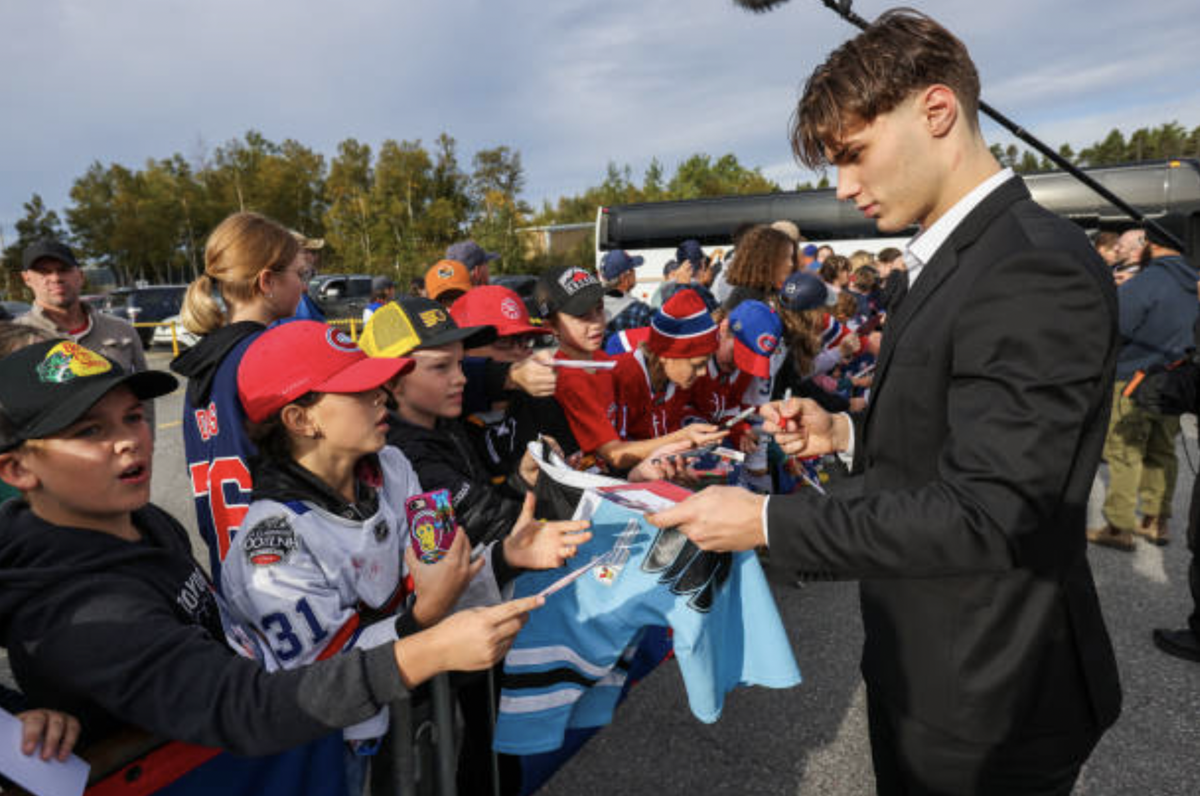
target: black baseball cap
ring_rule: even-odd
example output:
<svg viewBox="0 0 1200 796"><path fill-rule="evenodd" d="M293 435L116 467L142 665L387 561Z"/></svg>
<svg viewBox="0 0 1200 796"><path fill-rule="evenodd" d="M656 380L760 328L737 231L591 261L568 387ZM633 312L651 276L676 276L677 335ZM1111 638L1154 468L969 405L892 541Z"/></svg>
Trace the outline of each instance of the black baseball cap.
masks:
<svg viewBox="0 0 1200 796"><path fill-rule="evenodd" d="M0 360L0 410L11 428L0 430L0 453L12 450L28 440L40 439L57 433L74 423L109 392L117 387L126 386L142 401L170 393L179 385L177 379L169 373L158 371L126 372L120 365L71 340L51 340L35 343L19 350Z"/></svg>
<svg viewBox="0 0 1200 796"><path fill-rule="evenodd" d="M22 259L23 263L23 270L28 270L39 261L45 259L56 260L74 268L80 268L79 264L70 248L61 242L53 240L41 240L32 244L23 251Z"/></svg>
<svg viewBox="0 0 1200 796"><path fill-rule="evenodd" d="M497 338L497 330L492 326L458 327L446 307L434 300L421 297L404 297L388 303L371 314L358 342L361 349L372 357L389 357L404 356L413 351L438 347L459 341L468 349L488 345Z"/></svg>
<svg viewBox="0 0 1200 796"><path fill-rule="evenodd" d="M536 290L536 298L539 310L543 317L548 317L557 312L563 312L578 317L585 315L604 299L605 291L595 275L581 268L574 266L559 266L547 270L540 275Z"/></svg>
<svg viewBox="0 0 1200 796"><path fill-rule="evenodd" d="M1157 223L1158 228L1145 224L1144 229L1146 238L1151 242L1161 247L1176 250L1182 244L1186 249L1187 243L1187 218L1180 213L1172 212L1153 219ZM1174 242L1166 235L1159 231L1161 229L1178 239L1178 243Z"/></svg>

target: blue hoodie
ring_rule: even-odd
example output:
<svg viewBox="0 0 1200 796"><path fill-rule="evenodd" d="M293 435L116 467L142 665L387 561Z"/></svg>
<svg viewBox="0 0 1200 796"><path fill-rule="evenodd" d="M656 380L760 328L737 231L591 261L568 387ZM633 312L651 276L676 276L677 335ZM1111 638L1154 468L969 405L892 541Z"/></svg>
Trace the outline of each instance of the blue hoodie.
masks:
<svg viewBox="0 0 1200 796"><path fill-rule="evenodd" d="M1194 325L1200 312L1200 301L1197 296L1197 270L1186 260L1178 254L1152 259L1141 273L1118 288L1120 334L1122 339L1122 348L1118 356L1116 375L1117 380L1129 380L1137 370L1178 360L1192 346Z"/></svg>

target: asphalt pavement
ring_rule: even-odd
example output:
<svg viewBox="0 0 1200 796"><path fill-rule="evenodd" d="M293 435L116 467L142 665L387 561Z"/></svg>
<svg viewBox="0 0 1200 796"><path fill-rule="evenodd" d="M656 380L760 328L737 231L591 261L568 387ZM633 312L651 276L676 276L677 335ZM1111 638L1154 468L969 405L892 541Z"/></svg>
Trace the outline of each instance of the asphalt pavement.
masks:
<svg viewBox="0 0 1200 796"><path fill-rule="evenodd" d="M805 682L783 691L747 687L729 695L721 720L709 726L692 717L676 664L666 663L639 684L618 711L614 723L600 732L538 792L544 796L562 796L595 792L679 796L695 794L773 794L865 796L874 792L866 730L864 691L857 667L862 635L855 583L774 584L778 606L792 639ZM1124 691L1123 714L1094 751L1075 792L1089 796L1194 796L1200 792L1200 665L1176 660L1159 652L1150 641L1153 627L1181 627L1189 609L1183 524L1196 468L1200 466L1195 423L1187 417L1180 445L1180 471L1169 547L1157 548L1140 541L1134 554L1092 547L1089 555L1120 666ZM208 558L195 532L194 511L182 452L181 421L182 390L159 400L153 499L190 528L198 561ZM151 366L165 368L171 354L155 350L150 356Z"/></svg>

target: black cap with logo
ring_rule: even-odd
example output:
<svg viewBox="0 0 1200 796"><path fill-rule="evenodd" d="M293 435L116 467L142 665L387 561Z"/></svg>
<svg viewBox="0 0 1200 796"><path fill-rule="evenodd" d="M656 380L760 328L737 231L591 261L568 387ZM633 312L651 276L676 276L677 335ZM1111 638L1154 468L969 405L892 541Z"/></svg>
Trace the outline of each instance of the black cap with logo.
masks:
<svg viewBox="0 0 1200 796"><path fill-rule="evenodd" d="M494 326L479 326L460 328L443 305L434 300L420 297L405 297L386 304L371 315L359 340L359 347L371 357L388 357L403 356L415 350L434 348L461 340L467 349L488 345L496 339L497 333Z"/></svg>
<svg viewBox="0 0 1200 796"><path fill-rule="evenodd" d="M578 317L588 314L598 304L602 302L605 294L604 288L593 274L575 266L559 266L547 270L540 275L536 290L536 298L539 310L543 317L548 317L554 313L561 312Z"/></svg>
<svg viewBox="0 0 1200 796"><path fill-rule="evenodd" d="M128 386L139 399L146 400L172 392L179 384L173 375L159 371L125 372L121 366L73 341L51 340L36 343L19 350L0 360L0 411L10 427L0 429L0 452L12 450L26 441L47 437L65 429L74 423L110 391L120 386Z"/></svg>

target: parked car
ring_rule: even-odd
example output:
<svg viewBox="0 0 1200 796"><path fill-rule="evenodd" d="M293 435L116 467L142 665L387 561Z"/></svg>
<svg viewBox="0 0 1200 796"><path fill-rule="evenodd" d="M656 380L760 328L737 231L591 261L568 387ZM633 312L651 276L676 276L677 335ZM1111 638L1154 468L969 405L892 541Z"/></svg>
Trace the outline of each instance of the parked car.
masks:
<svg viewBox="0 0 1200 796"><path fill-rule="evenodd" d="M144 323L159 322L179 314L188 285L153 285L145 287L121 288L109 293L107 312L133 323ZM138 327L137 330L144 346L148 347L152 344L155 327Z"/></svg>
<svg viewBox="0 0 1200 796"><path fill-rule="evenodd" d="M180 314L162 320L162 325L153 328L152 344L158 346L172 347L172 330L169 324L173 323L175 328L175 339L180 349L186 349L195 345L200 341L201 337L186 329L182 324Z"/></svg>
<svg viewBox="0 0 1200 796"><path fill-rule="evenodd" d="M9 300L4 300L0 302L0 319L13 319L30 311L31 305L25 302Z"/></svg>
<svg viewBox="0 0 1200 796"><path fill-rule="evenodd" d="M364 309L370 301L372 276L355 274L323 274L314 278L309 284L308 293L329 320L335 320L349 318L361 318Z"/></svg>

